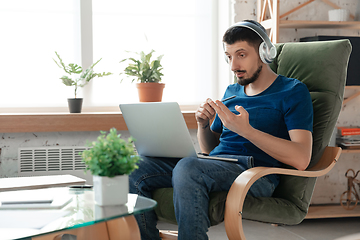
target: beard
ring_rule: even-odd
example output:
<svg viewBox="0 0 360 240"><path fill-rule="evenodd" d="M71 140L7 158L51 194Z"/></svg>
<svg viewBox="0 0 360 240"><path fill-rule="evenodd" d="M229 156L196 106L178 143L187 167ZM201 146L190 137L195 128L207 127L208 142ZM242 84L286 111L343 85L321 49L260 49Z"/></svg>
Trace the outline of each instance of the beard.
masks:
<svg viewBox="0 0 360 240"><path fill-rule="evenodd" d="M262 65L260 65L253 75L249 78L247 78L241 77L237 78L237 83L243 86L245 86L256 81L258 78L260 74L262 69ZM233 72L236 72L234 73L239 72L247 72L243 70L237 70Z"/></svg>

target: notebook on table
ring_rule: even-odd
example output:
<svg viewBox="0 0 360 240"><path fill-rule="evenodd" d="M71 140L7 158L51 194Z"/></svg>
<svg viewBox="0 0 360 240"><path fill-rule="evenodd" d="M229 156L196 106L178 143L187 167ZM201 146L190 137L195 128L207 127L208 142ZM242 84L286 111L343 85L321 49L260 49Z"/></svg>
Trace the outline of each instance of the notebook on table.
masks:
<svg viewBox="0 0 360 240"><path fill-rule="evenodd" d="M135 144L136 149L139 155L153 157L167 157L174 158L195 157L216 160L232 161L237 162L237 159L217 157L213 156L207 156L197 153L193 143L185 121L177 102L152 102L150 103L142 103L120 104L121 111L131 136L136 139Z"/></svg>

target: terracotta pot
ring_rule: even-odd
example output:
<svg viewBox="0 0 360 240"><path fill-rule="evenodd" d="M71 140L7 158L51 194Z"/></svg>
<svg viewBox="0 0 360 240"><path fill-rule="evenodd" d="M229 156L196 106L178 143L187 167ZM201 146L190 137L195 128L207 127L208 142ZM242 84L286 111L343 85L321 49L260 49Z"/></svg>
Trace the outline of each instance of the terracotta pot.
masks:
<svg viewBox="0 0 360 240"><path fill-rule="evenodd" d="M164 83L160 83L149 82L145 83L138 83L136 84L138 91L139 97L139 101L142 102L161 102L162 100L163 88L164 90L165 85Z"/></svg>

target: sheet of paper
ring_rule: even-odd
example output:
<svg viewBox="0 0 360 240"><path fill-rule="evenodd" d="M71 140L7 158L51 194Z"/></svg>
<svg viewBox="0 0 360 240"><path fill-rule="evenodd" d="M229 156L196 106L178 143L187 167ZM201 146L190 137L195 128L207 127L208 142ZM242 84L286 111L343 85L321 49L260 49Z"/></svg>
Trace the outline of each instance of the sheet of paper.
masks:
<svg viewBox="0 0 360 240"><path fill-rule="evenodd" d="M80 184L85 184L86 180L75 176L69 175L51 175L49 176L42 176L22 177L0 178L0 192L5 191L22 190L31 189L35 189L53 187L57 187L73 185Z"/></svg>
<svg viewBox="0 0 360 240"><path fill-rule="evenodd" d="M12 191L0 192L0 210L7 210L11 209L15 210L22 209L60 209L70 202L74 196L69 194L69 189L65 188L50 188L46 189L24 190Z"/></svg>
<svg viewBox="0 0 360 240"><path fill-rule="evenodd" d="M13 228L13 231L17 231L18 228L29 229L41 229L46 225L70 213L69 212L60 210L0 210L0 228Z"/></svg>
<svg viewBox="0 0 360 240"><path fill-rule="evenodd" d="M14 230L13 228L0 228L0 240L11 240L19 238L24 238L28 236L32 236L40 233L39 230L35 229L18 229Z"/></svg>

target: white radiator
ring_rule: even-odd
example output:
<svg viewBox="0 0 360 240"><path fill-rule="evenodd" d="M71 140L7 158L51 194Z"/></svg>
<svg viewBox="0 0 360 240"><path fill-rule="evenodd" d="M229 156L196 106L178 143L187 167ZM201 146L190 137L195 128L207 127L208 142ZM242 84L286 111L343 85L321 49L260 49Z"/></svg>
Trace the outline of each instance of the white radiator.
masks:
<svg viewBox="0 0 360 240"><path fill-rule="evenodd" d="M69 174L85 179L87 184L92 184L92 177L90 172L84 173L85 165L80 154L85 150L90 149L87 147L72 146L70 147L36 147L18 148L18 176L31 176L54 175L60 175Z"/></svg>

